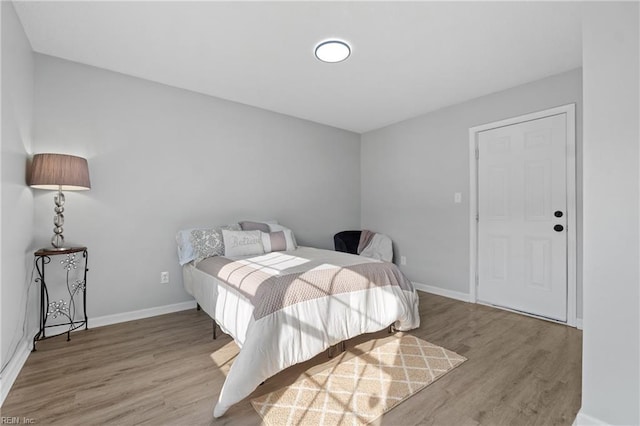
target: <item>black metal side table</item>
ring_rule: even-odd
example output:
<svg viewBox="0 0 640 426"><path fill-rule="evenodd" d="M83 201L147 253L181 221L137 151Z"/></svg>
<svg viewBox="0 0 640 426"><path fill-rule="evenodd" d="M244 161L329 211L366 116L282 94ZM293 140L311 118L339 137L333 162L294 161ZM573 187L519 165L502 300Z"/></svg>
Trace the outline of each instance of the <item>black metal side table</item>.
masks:
<svg viewBox="0 0 640 426"><path fill-rule="evenodd" d="M40 317L39 330L33 339L33 351L35 351L37 341L61 335L66 333L69 342L71 332L83 326L88 330L88 321L86 309L86 283L88 267L88 252L86 247L73 247L69 248L45 248L37 250L34 254L34 260L38 275L35 281L40 283ZM66 256L59 262L66 273L66 289L68 293L68 300L62 299L50 302L49 293L45 279L45 266L51 262L52 256ZM46 328L68 326L68 330L52 335L46 335ZM76 320L76 301L82 298L83 318ZM60 317L67 318L67 322L51 324L47 324L49 317L56 319ZM70 272L83 266L77 279L70 278Z"/></svg>

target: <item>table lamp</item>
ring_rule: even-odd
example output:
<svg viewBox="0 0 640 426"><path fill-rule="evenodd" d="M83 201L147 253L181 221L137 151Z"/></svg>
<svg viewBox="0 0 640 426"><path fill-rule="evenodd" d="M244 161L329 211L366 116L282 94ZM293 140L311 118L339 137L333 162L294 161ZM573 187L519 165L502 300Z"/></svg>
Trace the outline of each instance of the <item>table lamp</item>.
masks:
<svg viewBox="0 0 640 426"><path fill-rule="evenodd" d="M35 154L32 161L29 185L33 188L51 190L57 190L57 194L54 197L55 206L54 227L54 234L51 240L53 247L57 249L64 249L64 238L63 233L64 215L63 217L65 197L62 191L75 190L89 190L91 186L89 176L87 160L83 158L71 155L47 153Z"/></svg>

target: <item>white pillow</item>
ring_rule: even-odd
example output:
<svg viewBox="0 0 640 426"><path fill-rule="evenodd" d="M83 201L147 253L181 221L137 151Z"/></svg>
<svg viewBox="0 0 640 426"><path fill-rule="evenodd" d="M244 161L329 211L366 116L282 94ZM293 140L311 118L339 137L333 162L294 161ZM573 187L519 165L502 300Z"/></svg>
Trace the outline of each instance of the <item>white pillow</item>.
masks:
<svg viewBox="0 0 640 426"><path fill-rule="evenodd" d="M295 237L292 230L281 225L277 224L268 223L271 232L275 232L284 231L286 240L287 250L295 250L297 247L297 243Z"/></svg>
<svg viewBox="0 0 640 426"><path fill-rule="evenodd" d="M227 257L231 257L255 255L259 255L265 253L261 235L261 231L256 230L250 231L232 231L223 229L222 233L224 244L224 255Z"/></svg>
<svg viewBox="0 0 640 426"><path fill-rule="evenodd" d="M193 247L190 241L190 236L192 229L178 231L176 235L176 240L179 260L179 264L183 265L195 259L195 255Z"/></svg>

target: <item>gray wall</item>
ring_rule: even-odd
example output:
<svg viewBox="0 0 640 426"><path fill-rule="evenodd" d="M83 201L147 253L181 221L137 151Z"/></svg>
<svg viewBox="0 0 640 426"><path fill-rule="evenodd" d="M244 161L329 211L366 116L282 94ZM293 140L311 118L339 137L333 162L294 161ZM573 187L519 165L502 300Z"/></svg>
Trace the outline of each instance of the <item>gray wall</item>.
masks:
<svg viewBox="0 0 640 426"><path fill-rule="evenodd" d="M32 141L33 115L33 94L34 60L30 45L15 12L11 2L1 1L1 9L2 93L1 194L1 286L1 343L0 360L4 368L23 336L23 329L28 288L33 257L33 198L31 190L26 186L26 167ZM32 314L26 329L30 330L35 322L31 321ZM35 313L35 309L30 309L31 314ZM2 388L3 393L9 390ZM37 294L33 290L31 296Z"/></svg>
<svg viewBox="0 0 640 426"><path fill-rule="evenodd" d="M191 299L183 289L174 236L177 230L195 226L211 226L246 219L275 219L294 230L299 243L326 248L332 248L332 236L336 231L359 226L360 214L360 137L356 134L278 114L43 55L36 55L35 114L34 152L72 153L88 158L92 187L89 192L68 192L65 208L65 239L89 246L88 304L90 316L94 317L172 304ZM37 190L35 194L35 230L37 239L43 243L50 239L52 226L53 193ZM170 271L170 285L159 285L160 271Z"/></svg>
<svg viewBox="0 0 640 426"><path fill-rule="evenodd" d="M401 256L407 256L407 265L400 267L412 281L464 294L469 294L469 140L468 131L470 127L570 103L577 103L577 138L578 270L581 263L581 159L582 95L581 68L459 104L380 129L363 135L361 150L362 190L361 195L362 227L387 234L395 241L396 263ZM581 317L581 275L578 273L578 317ZM462 203L454 204L454 192L462 192Z"/></svg>
<svg viewBox="0 0 640 426"><path fill-rule="evenodd" d="M585 7L583 31L584 102L584 293L583 377L582 406L577 424L593 424L593 418L603 424L640 425L640 279L639 180L640 158L639 39L639 3L593 3Z"/></svg>

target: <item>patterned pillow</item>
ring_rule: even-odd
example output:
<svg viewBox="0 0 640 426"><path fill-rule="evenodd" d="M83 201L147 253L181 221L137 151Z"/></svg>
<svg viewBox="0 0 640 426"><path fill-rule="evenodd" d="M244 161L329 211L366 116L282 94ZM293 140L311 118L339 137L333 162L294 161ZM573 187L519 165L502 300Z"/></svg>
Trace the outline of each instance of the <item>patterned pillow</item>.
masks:
<svg viewBox="0 0 640 426"><path fill-rule="evenodd" d="M221 229L240 230L240 227L238 223L211 228L194 228L179 231L176 236L178 250L179 264L183 265L194 260L198 262L207 257L224 254L224 247L222 242Z"/></svg>
<svg viewBox="0 0 640 426"><path fill-rule="evenodd" d="M241 229L238 223L230 225L209 229L196 229L191 231L190 240L196 256L195 259L195 264L206 258L214 256L223 256L225 253L225 249L222 230L231 230L238 231Z"/></svg>
<svg viewBox="0 0 640 426"><path fill-rule="evenodd" d="M190 240L196 256L195 260L196 264L205 258L224 254L224 244L219 230L215 229L197 229L192 231L191 230Z"/></svg>

